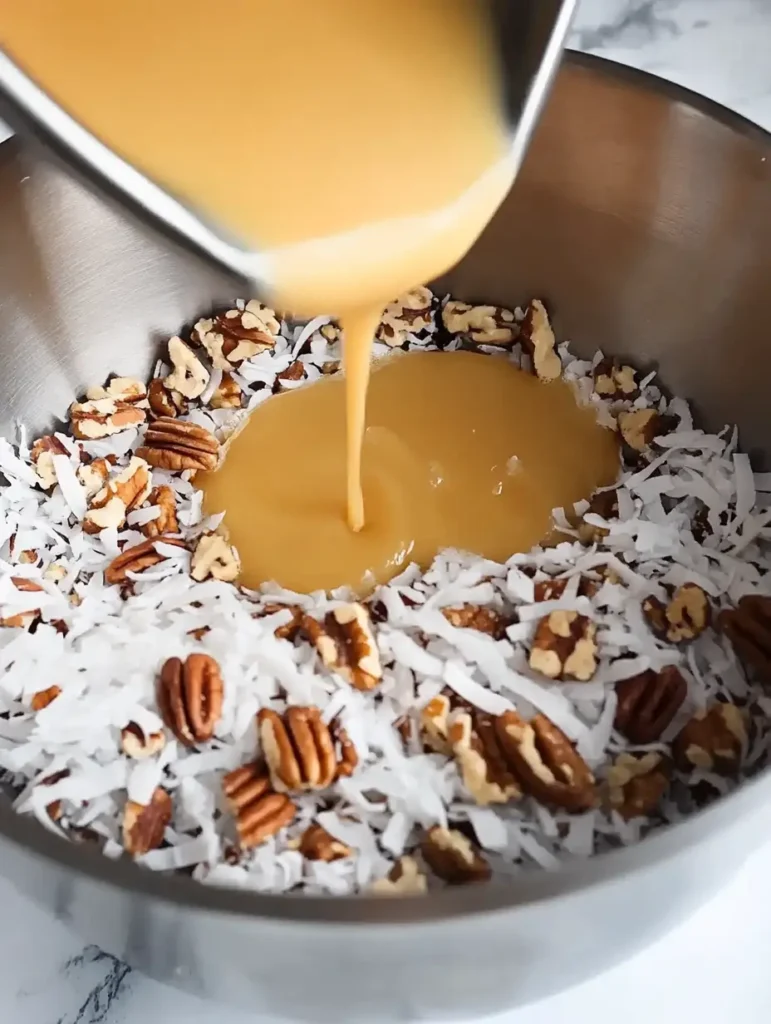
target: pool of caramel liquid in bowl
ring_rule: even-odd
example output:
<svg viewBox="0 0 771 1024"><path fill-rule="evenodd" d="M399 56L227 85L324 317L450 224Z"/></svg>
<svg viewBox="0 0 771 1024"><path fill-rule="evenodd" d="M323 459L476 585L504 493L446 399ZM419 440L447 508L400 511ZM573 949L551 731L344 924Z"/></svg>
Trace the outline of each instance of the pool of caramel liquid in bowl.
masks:
<svg viewBox="0 0 771 1024"><path fill-rule="evenodd" d="M197 478L204 488L206 513L225 511L225 524L242 560L242 583L251 588L270 580L300 592L349 585L361 594L396 574L412 560L426 567L440 549L455 546L502 562L516 551L526 551L549 534L554 507L568 506L616 480L619 453L614 433L598 425L593 409L578 406L571 386L561 381L546 384L501 358L466 352L396 354L374 363L368 399L362 466L365 527L353 533L346 522L345 381L341 374L274 397L257 408L230 445L221 469Z"/></svg>

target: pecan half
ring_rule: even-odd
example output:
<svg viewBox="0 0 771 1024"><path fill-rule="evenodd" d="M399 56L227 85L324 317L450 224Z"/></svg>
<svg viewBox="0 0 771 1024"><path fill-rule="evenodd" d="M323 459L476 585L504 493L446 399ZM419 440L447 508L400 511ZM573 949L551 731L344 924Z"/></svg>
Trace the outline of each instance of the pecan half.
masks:
<svg viewBox="0 0 771 1024"><path fill-rule="evenodd" d="M238 576L240 572L240 562L234 548L219 533L203 534L198 540L191 559L191 575L197 582L210 578L225 582L233 582Z"/></svg>
<svg viewBox="0 0 771 1024"><path fill-rule="evenodd" d="M553 611L538 623L528 659L531 668L550 679L588 681L593 677L597 668L597 644L595 639L596 627L590 619L573 611Z"/></svg>
<svg viewBox="0 0 771 1024"><path fill-rule="evenodd" d="M168 349L169 359L173 367L172 371L162 382L170 392L175 392L187 399L194 399L199 397L205 389L211 376L202 363L187 345L178 336L173 336L168 343Z"/></svg>
<svg viewBox="0 0 771 1024"><path fill-rule="evenodd" d="M143 524L142 531L147 537L155 538L165 534L174 534L179 532L179 525L176 513L176 496L173 488L167 485L161 485L153 489L148 496L148 504L159 507L160 513L158 517Z"/></svg>
<svg viewBox="0 0 771 1024"><path fill-rule="evenodd" d="M55 435L47 435L37 439L33 444L30 453L30 457L40 484L45 490L49 490L57 484L57 477L54 468L53 455L69 455L67 448Z"/></svg>
<svg viewBox="0 0 771 1024"><path fill-rule="evenodd" d="M172 818L172 801L170 795L161 787L156 787L149 804L144 805L131 801L127 802L124 811L122 831L124 848L133 856L139 856L159 847L163 841L165 830Z"/></svg>
<svg viewBox="0 0 771 1024"><path fill-rule="evenodd" d="M511 622L497 609L473 604L468 604L458 607L447 607L442 609L442 613L451 625L461 628L472 629L489 635L499 640L504 636L506 628Z"/></svg>
<svg viewBox="0 0 771 1024"><path fill-rule="evenodd" d="M107 437L145 422L146 416L145 410L130 402L123 402L107 398L72 404L70 410L70 420L72 433L77 439L92 440Z"/></svg>
<svg viewBox="0 0 771 1024"><path fill-rule="evenodd" d="M425 861L434 874L451 885L455 885L487 881L491 875L490 866L477 847L461 832L457 830L435 826L428 830L421 843L421 852Z"/></svg>
<svg viewBox="0 0 771 1024"><path fill-rule="evenodd" d="M231 309L213 317L199 320L194 326L192 338L203 346L209 355L215 368L225 370L262 352L273 348L281 327L273 310L256 300L251 300L243 310Z"/></svg>
<svg viewBox="0 0 771 1024"><path fill-rule="evenodd" d="M677 714L687 695L687 682L676 666L666 666L657 673L651 669L617 683L616 690L618 700L615 718L615 728L635 744L647 744L658 740Z"/></svg>
<svg viewBox="0 0 771 1024"><path fill-rule="evenodd" d="M543 714L538 714L527 723L514 711L507 711L496 720L497 735L505 757L525 791L543 803L563 808L571 812L578 813L588 810L597 805L593 774L566 735Z"/></svg>
<svg viewBox="0 0 771 1024"><path fill-rule="evenodd" d="M676 590L666 605L657 598L652 596L645 598L642 605L643 613L652 630L658 637L671 643L679 643L694 640L709 626L711 619L711 607L708 595L695 583L686 583Z"/></svg>
<svg viewBox="0 0 771 1024"><path fill-rule="evenodd" d="M655 409L649 408L621 412L618 418L618 425L623 441L634 452L638 454L645 453L656 437L662 436L669 432L674 425L673 419L660 413Z"/></svg>
<svg viewBox="0 0 771 1024"><path fill-rule="evenodd" d="M422 286L413 289L385 307L376 334L377 340L391 347L401 347L410 336L430 329L434 322L434 295L427 287Z"/></svg>
<svg viewBox="0 0 771 1024"><path fill-rule="evenodd" d="M422 873L416 860L410 856L404 856L399 859L386 877L378 880L371 885L369 890L372 894L387 896L422 895L427 891L427 880Z"/></svg>
<svg viewBox="0 0 771 1024"><path fill-rule="evenodd" d="M529 305L524 319L520 327L520 339L523 351L531 356L535 373L539 379L547 382L559 379L562 373L562 364L556 349L556 339L544 304L539 299L533 299Z"/></svg>
<svg viewBox="0 0 771 1024"><path fill-rule="evenodd" d="M366 608L360 602L341 605L326 615L322 623L306 615L303 623L303 630L316 648L325 667L336 672L357 689L365 691L374 689L382 679L382 665L370 618Z"/></svg>
<svg viewBox="0 0 771 1024"><path fill-rule="evenodd" d="M182 744L189 747L210 740L221 714L223 697L223 683L218 663L214 658L202 653L194 653L189 655L184 663L177 657L167 659L162 668L157 689L158 707L164 722Z"/></svg>
<svg viewBox="0 0 771 1024"><path fill-rule="evenodd" d="M57 685L52 685L43 690L36 692L32 697L30 703L31 710L35 712L39 711L51 704L61 693L61 688Z"/></svg>
<svg viewBox="0 0 771 1024"><path fill-rule="evenodd" d="M222 376L220 383L215 390L207 404L214 409L238 409L242 407L243 401L243 394L240 386L233 376L229 373L225 372Z"/></svg>
<svg viewBox="0 0 771 1024"><path fill-rule="evenodd" d="M747 738L745 715L737 706L726 702L717 702L708 709L697 712L676 737L672 745L673 755L679 768L687 772L695 768L716 772L723 775L733 775L738 771Z"/></svg>
<svg viewBox="0 0 771 1024"><path fill-rule="evenodd" d="M617 811L625 820L650 816L657 808L669 785L670 777L670 764L660 753L649 752L642 754L621 753L607 772L608 802L611 809Z"/></svg>
<svg viewBox="0 0 771 1024"><path fill-rule="evenodd" d="M0 627L29 629L40 615L40 609L34 609L21 612L5 617L0 617ZM22 577L11 577L11 581L17 590L26 593L35 593L43 591L43 587L33 580Z"/></svg>
<svg viewBox="0 0 771 1024"><path fill-rule="evenodd" d="M148 465L143 459L133 456L128 465L118 473L99 491L93 496L83 522L83 531L93 534L110 527L119 528L123 526L127 514L146 500L151 490L150 469Z"/></svg>
<svg viewBox="0 0 771 1024"><path fill-rule="evenodd" d="M161 417L148 427L144 439L144 445L137 450L136 454L154 467L175 472L187 470L214 470L217 466L220 447L216 438L205 428L193 423L165 417Z"/></svg>
<svg viewBox="0 0 771 1024"><path fill-rule="evenodd" d="M138 573L165 560L166 556L157 552L155 545L159 543L185 548L187 544L182 539L173 537L161 536L157 538L149 539L129 548L125 549L113 560L105 571L105 581L109 584L120 584L126 582L128 572Z"/></svg>
<svg viewBox="0 0 771 1024"><path fill-rule="evenodd" d="M121 750L127 756L136 760L141 760L153 756L158 753L164 748L166 740L163 732L159 731L146 734L136 722L130 721L121 731Z"/></svg>
<svg viewBox="0 0 771 1024"><path fill-rule="evenodd" d="M352 856L354 851L349 846L330 835L321 825L314 823L305 830L300 839L299 846L299 852L308 860L331 862Z"/></svg>
<svg viewBox="0 0 771 1024"><path fill-rule="evenodd" d="M448 733L451 749L459 769L464 786L477 804L484 806L493 803L506 803L521 796L520 788L510 770L502 752L493 716L480 712L474 714L464 709L457 709L450 716Z"/></svg>
<svg viewBox="0 0 771 1024"><path fill-rule="evenodd" d="M605 358L594 368L594 389L597 394L606 398L631 400L639 396L639 388L636 378L636 370L629 365L619 364L617 360Z"/></svg>
<svg viewBox="0 0 771 1024"><path fill-rule="evenodd" d="M148 400L151 413L153 418L163 417L172 418L186 414L189 408L188 400L179 392L170 390L161 378L155 378L150 383L148 390Z"/></svg>
<svg viewBox="0 0 771 1024"><path fill-rule="evenodd" d="M225 775L222 780L223 792L235 818L241 849L256 847L291 823L297 812L297 807L285 794L273 792L265 765L260 762L253 762L242 766Z"/></svg>
<svg viewBox="0 0 771 1024"><path fill-rule="evenodd" d="M760 595L749 595L741 598L736 609L722 611L719 616L719 627L730 642L741 660L758 671L764 682L771 677L771 597Z"/></svg>
<svg viewBox="0 0 771 1024"><path fill-rule="evenodd" d="M324 723L318 708L291 706L281 715L270 709L261 709L257 715L258 730L262 751L266 761L273 788L278 792L322 790L331 785L338 776L340 764L349 764L350 752L345 762L338 756L335 740L328 725ZM347 767L342 774L351 774Z"/></svg>
<svg viewBox="0 0 771 1024"><path fill-rule="evenodd" d="M519 329L514 313L502 307L490 305L474 305L450 299L442 309L442 320L445 328L451 335L459 335L476 344L493 345L511 345L517 336Z"/></svg>

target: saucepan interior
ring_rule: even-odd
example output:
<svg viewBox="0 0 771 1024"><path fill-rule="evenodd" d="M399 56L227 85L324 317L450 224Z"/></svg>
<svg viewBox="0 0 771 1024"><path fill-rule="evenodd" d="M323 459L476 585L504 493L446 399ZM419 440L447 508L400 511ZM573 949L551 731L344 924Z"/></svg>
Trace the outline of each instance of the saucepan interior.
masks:
<svg viewBox="0 0 771 1024"><path fill-rule="evenodd" d="M182 879L165 879L66 844L0 805L1 869L21 887L75 925L86 937L129 959L148 973L207 995L297 1017L365 1019L369 1016L479 1014L555 991L626 956L703 899L736 868L763 833L759 812L770 796L771 778L765 772L710 809L631 848L553 874L417 900L376 901L260 896L205 888ZM468 257L436 286L459 297L513 306L535 294L552 308L558 336L570 338L580 355L602 350L659 369L668 388L691 399L704 427L737 423L746 449L761 466L771 450L771 422L766 409L771 352L766 330L771 317L771 136L720 107L649 77L595 60L573 57L565 64L515 190ZM0 429L7 433L18 418L36 431L64 414L74 394L111 373L147 375L158 343L201 310L230 299L234 286L160 243L13 140L0 147L0 345Z"/></svg>

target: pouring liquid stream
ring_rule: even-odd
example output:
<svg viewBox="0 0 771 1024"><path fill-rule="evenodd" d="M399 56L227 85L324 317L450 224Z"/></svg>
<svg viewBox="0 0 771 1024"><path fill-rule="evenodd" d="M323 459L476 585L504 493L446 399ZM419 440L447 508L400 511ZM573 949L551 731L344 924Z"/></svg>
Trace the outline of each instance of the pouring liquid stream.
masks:
<svg viewBox="0 0 771 1024"><path fill-rule="evenodd" d="M501 530L510 536L508 551L539 541L548 529L542 508L583 497L613 477L607 466L611 440L572 403L566 423L556 415L562 386L542 387L538 424L507 420L508 456L484 441L497 430L479 399L490 384L485 359L463 360L463 373L452 375L453 402L443 400L421 367L410 399L426 416L405 407L408 360L379 378L377 410L366 404L372 341L384 305L415 286L436 278L465 254L507 193L513 177L510 137L502 107L499 68L486 5L474 0L292 0L223 0L190 4L185 0L135 0L130 4L105 4L100 0L5 0L0 45L50 94L98 137L153 179L266 255L275 307L298 316L336 314L344 330L346 440L330 424L334 415L327 402L294 392L260 407L233 443L221 471L204 481L207 508L226 511L226 524L241 552L246 580L263 583L270 573L283 584L360 585L363 577L388 578L410 553L430 562L433 543L502 552ZM519 435L543 428L552 415L567 433L584 426L586 479L565 489L566 459L556 459L547 473L518 455ZM498 464L501 458L534 476L509 513L512 523L468 533L437 496L446 490L460 509L481 514L510 487ZM432 438L476 438L454 459L444 443L427 447L399 428L408 421ZM296 469L291 453L310 444L327 473ZM506 375L512 403L522 402L517 373ZM337 548L339 570L326 563L322 543ZM280 406L281 433L272 437L272 405ZM498 493L478 491L489 487L491 466L498 466ZM227 52L227 70L217 66L217 38ZM533 516L523 502L536 491L541 495ZM308 571L298 569L293 552L302 549ZM265 488L267 467L283 481ZM298 541L298 530L318 539L316 546ZM244 515L257 544L242 536ZM276 558L261 558L266 544L277 550ZM456 362L461 353L446 353L440 359ZM283 462L266 446L279 444ZM373 433L367 441L365 410ZM302 391L329 388L325 381ZM517 517L531 526L518 532Z"/></svg>

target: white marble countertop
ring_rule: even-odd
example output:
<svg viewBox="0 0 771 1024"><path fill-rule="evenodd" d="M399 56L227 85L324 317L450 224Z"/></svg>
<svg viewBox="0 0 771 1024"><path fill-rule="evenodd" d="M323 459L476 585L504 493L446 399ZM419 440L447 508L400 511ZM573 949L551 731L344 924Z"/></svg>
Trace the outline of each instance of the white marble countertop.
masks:
<svg viewBox="0 0 771 1024"><path fill-rule="evenodd" d="M771 1017L771 987L767 963L771 940L771 917L765 909L771 900L771 846L753 856L737 879L695 917L636 959L562 995L497 1019L508 1024L546 1024L566 1020L633 1024L685 1019L711 1024L731 1018L750 1024L765 1024ZM582 0L571 41L574 47L648 70L705 94L771 130L771 0ZM5 921L15 921L12 934L6 929L0 959L1 1019L9 1024L143 1024L148 1021L195 1024L255 1024L256 1017L177 993L140 976L96 947L84 947L59 924L0 881L0 903Z"/></svg>

